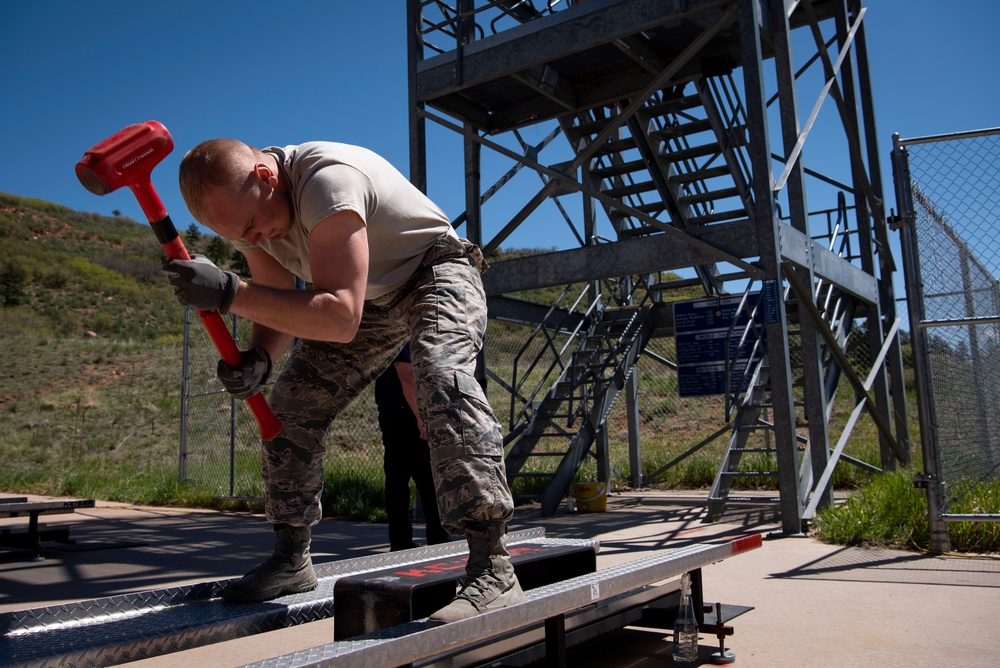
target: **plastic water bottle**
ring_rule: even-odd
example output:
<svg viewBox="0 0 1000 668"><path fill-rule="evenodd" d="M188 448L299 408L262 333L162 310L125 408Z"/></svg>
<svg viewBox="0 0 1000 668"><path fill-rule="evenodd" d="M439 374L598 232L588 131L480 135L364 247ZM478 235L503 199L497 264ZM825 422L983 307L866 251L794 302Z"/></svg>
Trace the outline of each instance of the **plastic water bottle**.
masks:
<svg viewBox="0 0 1000 668"><path fill-rule="evenodd" d="M691 584L689 574L685 573L682 577L681 584L681 598L673 629L673 658L675 665L684 666L696 666L698 659L698 645L699 641L697 619L695 615L694 605L691 594Z"/></svg>

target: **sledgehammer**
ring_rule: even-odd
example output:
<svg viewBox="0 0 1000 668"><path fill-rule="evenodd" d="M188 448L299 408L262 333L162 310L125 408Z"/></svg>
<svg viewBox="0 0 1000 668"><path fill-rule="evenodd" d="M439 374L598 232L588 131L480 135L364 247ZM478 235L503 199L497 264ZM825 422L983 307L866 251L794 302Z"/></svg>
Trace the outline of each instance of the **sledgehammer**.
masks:
<svg viewBox="0 0 1000 668"><path fill-rule="evenodd" d="M173 140L166 128L156 120L130 125L89 149L75 167L76 175L84 187L98 195L105 195L123 186L128 186L136 197L168 258L186 260L190 257L151 182L151 170L173 149ZM241 361L241 354L217 311L199 311L198 314L226 364L237 368ZM281 430L282 424L272 413L263 395L259 392L246 401L259 424L262 439L273 439Z"/></svg>

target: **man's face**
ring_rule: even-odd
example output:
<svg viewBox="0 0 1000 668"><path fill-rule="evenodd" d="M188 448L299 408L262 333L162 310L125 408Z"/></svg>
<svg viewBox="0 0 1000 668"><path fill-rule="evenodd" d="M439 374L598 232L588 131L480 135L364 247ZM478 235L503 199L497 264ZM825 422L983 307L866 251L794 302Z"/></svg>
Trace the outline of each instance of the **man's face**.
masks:
<svg viewBox="0 0 1000 668"><path fill-rule="evenodd" d="M253 179L246 189L237 190L222 186L213 188L205 194L202 207L205 220L201 222L220 235L231 240L240 239L253 246L257 246L261 239L279 241L284 237L290 227L290 210L287 198L283 192L278 191L257 179Z"/></svg>

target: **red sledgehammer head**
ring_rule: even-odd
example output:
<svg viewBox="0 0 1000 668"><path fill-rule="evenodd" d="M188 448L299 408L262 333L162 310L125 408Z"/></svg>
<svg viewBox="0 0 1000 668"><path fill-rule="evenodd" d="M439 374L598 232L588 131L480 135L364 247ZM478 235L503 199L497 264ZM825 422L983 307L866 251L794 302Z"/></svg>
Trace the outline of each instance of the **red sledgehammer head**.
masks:
<svg viewBox="0 0 1000 668"><path fill-rule="evenodd" d="M82 159L76 164L75 172L82 185L88 190L98 195L105 195L123 186L134 186L150 180L151 171L173 148L173 140L166 128L156 120L130 125L86 151Z"/></svg>

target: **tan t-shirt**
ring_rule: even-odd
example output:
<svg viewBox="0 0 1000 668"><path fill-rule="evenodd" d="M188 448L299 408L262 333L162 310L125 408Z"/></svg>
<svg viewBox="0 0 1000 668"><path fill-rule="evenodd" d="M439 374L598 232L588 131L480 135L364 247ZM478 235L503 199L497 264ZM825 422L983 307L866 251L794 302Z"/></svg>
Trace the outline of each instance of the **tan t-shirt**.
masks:
<svg viewBox="0 0 1000 668"><path fill-rule="evenodd" d="M290 229L282 241L261 240L256 248L240 240L233 240L234 247L244 253L265 251L292 273L308 282L312 281L309 259L309 234L319 222L340 211L352 210L365 221L369 250L369 267L365 299L376 299L403 285L416 269L428 249L444 235L457 236L445 214L387 161L368 149L335 142L309 142L285 147L269 147L263 150L275 156L290 191L292 218Z"/></svg>

